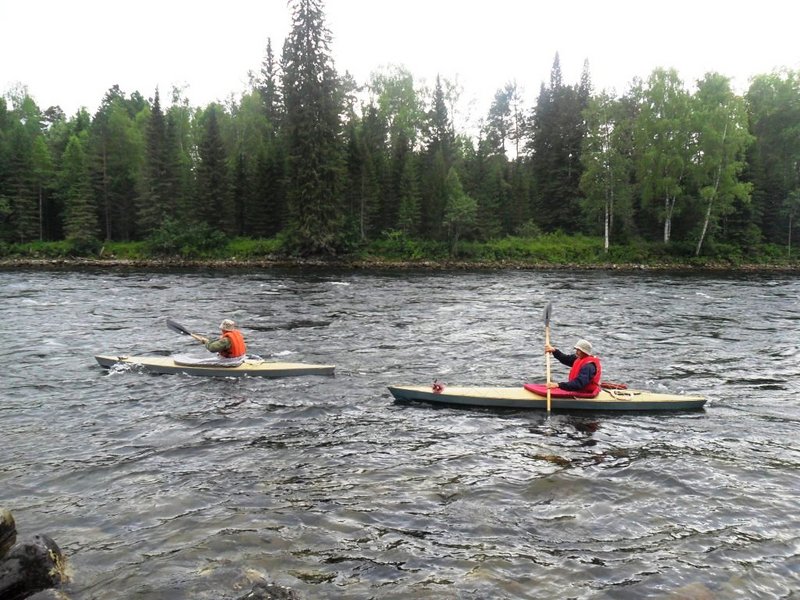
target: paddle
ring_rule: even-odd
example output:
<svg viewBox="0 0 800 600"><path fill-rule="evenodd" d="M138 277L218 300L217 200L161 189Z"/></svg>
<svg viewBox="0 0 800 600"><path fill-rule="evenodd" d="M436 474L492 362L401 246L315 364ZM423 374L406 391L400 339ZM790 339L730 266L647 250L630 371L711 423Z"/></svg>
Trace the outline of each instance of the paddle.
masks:
<svg viewBox="0 0 800 600"><path fill-rule="evenodd" d="M547 386L546 404L548 414L551 410L551 391L549 386L551 381L551 357L549 352L546 352L546 372ZM552 307L552 302L547 302L544 312L545 334L545 347L550 346L550 319Z"/></svg>
<svg viewBox="0 0 800 600"><path fill-rule="evenodd" d="M166 322L167 326L172 330L179 333L193 337L194 339L203 344L207 342L206 338L197 334L191 332L183 326L173 320L168 318Z"/></svg>

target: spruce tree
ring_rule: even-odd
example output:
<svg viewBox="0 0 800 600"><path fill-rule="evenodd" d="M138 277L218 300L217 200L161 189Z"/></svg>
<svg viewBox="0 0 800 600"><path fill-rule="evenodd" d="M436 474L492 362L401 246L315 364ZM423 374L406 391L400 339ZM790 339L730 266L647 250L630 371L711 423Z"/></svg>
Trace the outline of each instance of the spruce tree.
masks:
<svg viewBox="0 0 800 600"><path fill-rule="evenodd" d="M292 0L292 29L284 45L283 58L283 80L288 177L287 184L291 237L295 250L303 254L335 253L341 242L342 203L340 195L343 172L342 150L340 146L339 95L337 91L337 79L330 52L330 34L325 25L322 0Z"/></svg>
<svg viewBox="0 0 800 600"><path fill-rule="evenodd" d="M135 235L135 204L139 193L137 186L144 153L144 144L141 132L135 121L136 114L134 108L117 86L113 86L106 94L93 120L86 151L90 164L94 192L100 212L103 233L106 240L129 240Z"/></svg>
<svg viewBox="0 0 800 600"><path fill-rule="evenodd" d="M273 53L271 39L268 39L265 56L261 67L260 74L257 80L257 89L260 95L262 101L264 113L271 125L272 129L270 137L272 137L280 126L281 118L281 108L280 79L278 69L278 65Z"/></svg>
<svg viewBox="0 0 800 600"><path fill-rule="evenodd" d="M146 151L141 180L141 189L138 201L138 230L140 235L147 236L162 225L165 218L174 216L175 211L167 204L172 200L168 197L167 184L167 170L168 162L166 128L165 118L161 109L159 92L157 88L147 124L146 137Z"/></svg>
<svg viewBox="0 0 800 600"><path fill-rule="evenodd" d="M552 69L549 87L542 86L531 122L531 141L528 148L536 186L533 209L539 224L548 231L559 229L574 231L579 220L579 185L582 168L580 162L580 149L585 130L582 112L586 108L589 86L588 72L584 71L581 86L569 86L564 84L558 54L556 54Z"/></svg>
<svg viewBox="0 0 800 600"><path fill-rule="evenodd" d="M84 149L84 145L78 136L73 135L70 139L63 156L61 169L62 189L65 195L64 202L65 209L64 230L66 239L76 242L86 242L97 238L99 229L94 198L92 191L88 162Z"/></svg>
<svg viewBox="0 0 800 600"><path fill-rule="evenodd" d="M431 108L428 114L425 129L425 148L423 160L423 189L421 209L422 233L432 238L442 238L446 233L443 227L444 214L447 201L447 190L445 182L454 159L454 142L455 136L446 101L441 79L437 76L436 84L434 89Z"/></svg>
<svg viewBox="0 0 800 600"><path fill-rule="evenodd" d="M54 176L54 168L51 154L43 135L37 135L34 141L32 156L32 175L38 202L39 237L40 241L45 239L45 225L47 212L50 207L50 198L52 190L52 184Z"/></svg>
<svg viewBox="0 0 800 600"><path fill-rule="evenodd" d="M23 243L38 239L39 233L38 203L33 171L33 144L27 130L22 124L16 124L11 131L9 148L10 166L9 180L7 185L14 233L14 241Z"/></svg>
<svg viewBox="0 0 800 600"><path fill-rule="evenodd" d="M229 223L234 219L227 211L229 200L230 191L225 149L222 140L217 114L218 109L217 105L211 105L204 114L203 133L198 149L199 159L197 170L197 209L196 213L200 221L213 228L223 231L230 231Z"/></svg>

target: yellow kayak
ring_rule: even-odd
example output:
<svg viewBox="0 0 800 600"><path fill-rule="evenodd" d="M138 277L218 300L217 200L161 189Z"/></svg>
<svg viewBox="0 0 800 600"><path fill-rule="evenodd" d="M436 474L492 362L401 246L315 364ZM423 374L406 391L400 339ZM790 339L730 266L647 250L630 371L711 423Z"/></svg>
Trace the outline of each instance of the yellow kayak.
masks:
<svg viewBox="0 0 800 600"><path fill-rule="evenodd" d="M101 367L110 368L116 365L129 365L133 368L152 373L167 374L182 374L212 377L239 377L246 376L271 378L306 375L334 375L335 365L329 365L267 361L260 359L245 359L230 363L216 359L195 359L177 356L122 356L96 355L95 358Z"/></svg>
<svg viewBox="0 0 800 600"><path fill-rule="evenodd" d="M444 404L504 408L523 408L546 409L546 395L527 390L524 386L514 387L466 387L431 385L427 386L389 386L389 390L396 400L407 401L420 401ZM656 393L642 390L626 389L604 389L596 396L591 398L570 396L567 392L552 396L551 401L551 408L564 410L629 411L668 411L698 409L704 406L706 399L701 396Z"/></svg>

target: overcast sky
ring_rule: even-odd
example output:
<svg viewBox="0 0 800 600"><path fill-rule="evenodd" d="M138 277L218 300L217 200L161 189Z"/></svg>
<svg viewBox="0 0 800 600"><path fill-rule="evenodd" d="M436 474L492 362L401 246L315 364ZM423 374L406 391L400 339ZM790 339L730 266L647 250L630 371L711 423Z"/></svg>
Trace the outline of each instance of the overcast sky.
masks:
<svg viewBox="0 0 800 600"><path fill-rule="evenodd" d="M496 91L513 79L524 92L525 105L532 106L542 82L548 83L554 56L558 51L565 83L576 83L587 58L594 87L624 93L633 77L646 78L655 67L674 67L688 86L710 70L732 77L736 90L743 93L750 77L784 67L800 71L799 2L780 0L670 0L664 3L644 0L496 0L472 2L468 0L328 0L324 3L336 69L350 72L360 84L366 82L372 72L388 64L404 65L419 82L432 83L438 73L462 85L462 120L483 117ZM165 105L173 85L186 86L185 95L193 107L239 95L246 88L248 71L258 71L270 37L277 58L291 24L286 0L138 0L130 3L111 0L0 0L0 94L23 83L42 109L58 103L70 116L82 105L94 113L107 90L116 83L127 95L136 90L151 98L157 85Z"/></svg>

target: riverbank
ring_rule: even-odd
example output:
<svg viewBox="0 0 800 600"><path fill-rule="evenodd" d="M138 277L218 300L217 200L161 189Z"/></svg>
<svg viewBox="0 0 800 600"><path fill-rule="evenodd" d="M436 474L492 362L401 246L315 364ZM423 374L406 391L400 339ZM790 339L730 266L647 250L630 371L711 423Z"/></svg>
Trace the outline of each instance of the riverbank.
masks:
<svg viewBox="0 0 800 600"><path fill-rule="evenodd" d="M320 258L198 259L171 258L165 259L70 258L49 258L7 257L0 259L0 269L8 270L23 269L151 269L155 270L196 269L237 270L282 268L289 269L381 270L534 270L633 271L708 272L774 272L800 273L800 264L735 264L727 262L699 262L690 264L673 262L645 263L598 263L594 264L542 262L511 260L494 261L478 260L408 260L338 258Z"/></svg>

